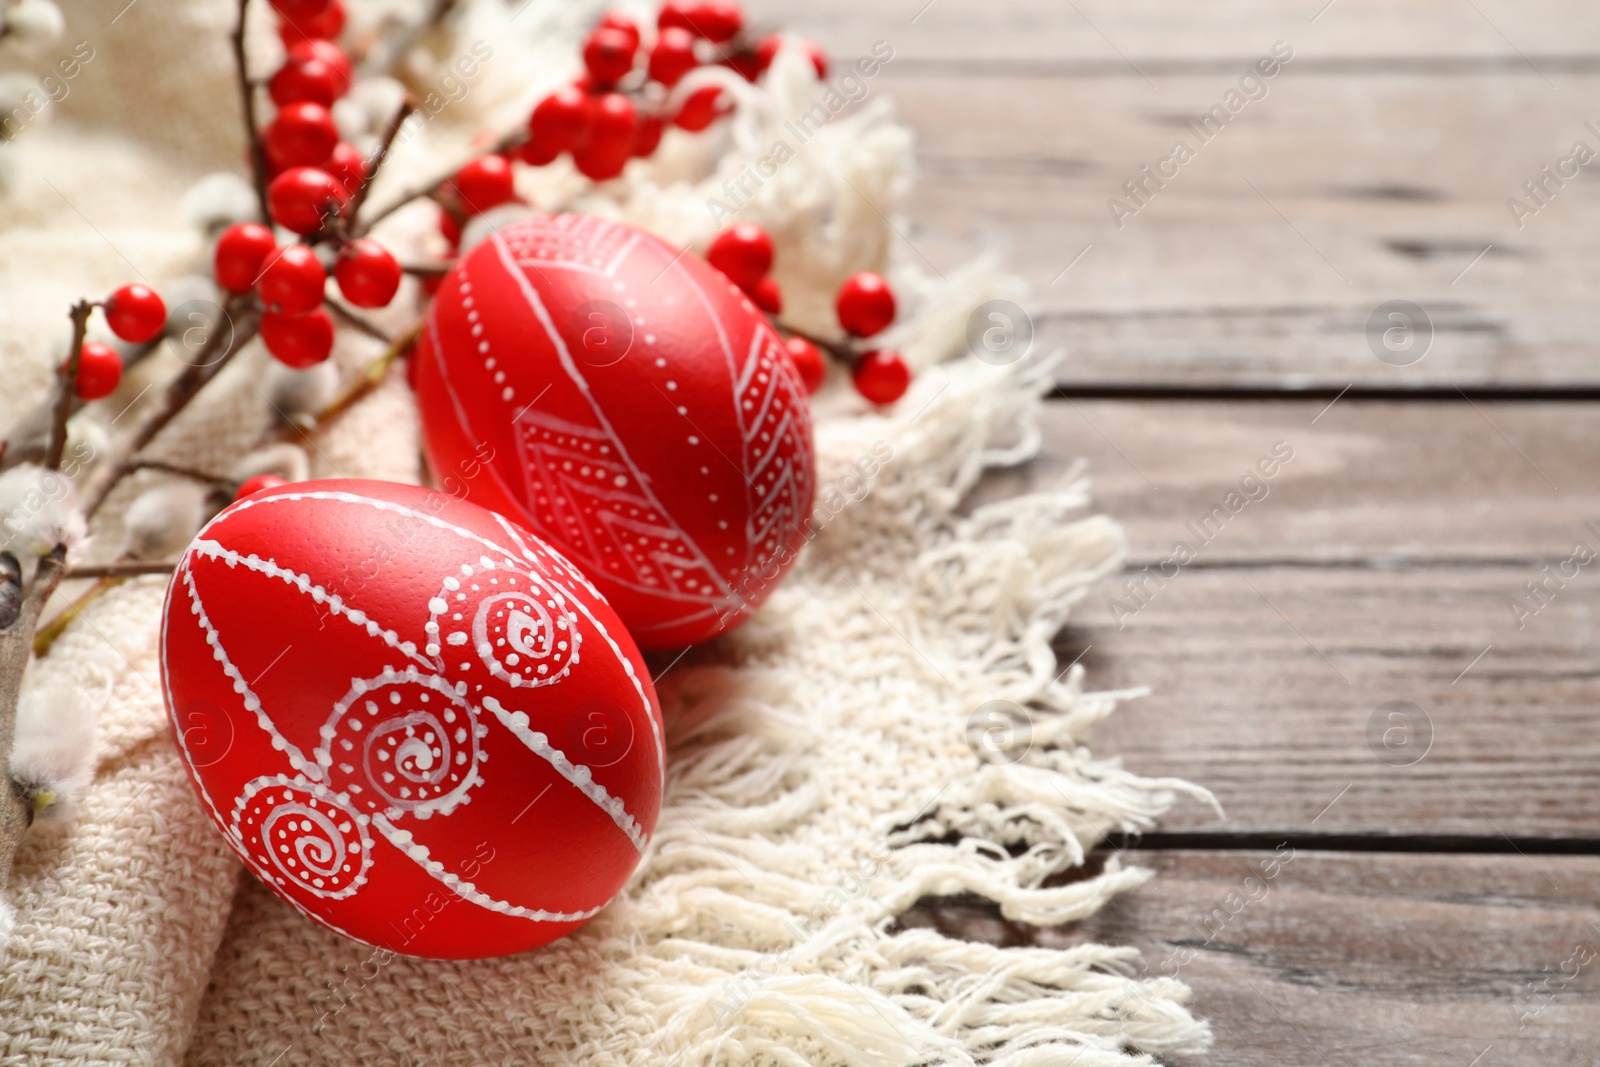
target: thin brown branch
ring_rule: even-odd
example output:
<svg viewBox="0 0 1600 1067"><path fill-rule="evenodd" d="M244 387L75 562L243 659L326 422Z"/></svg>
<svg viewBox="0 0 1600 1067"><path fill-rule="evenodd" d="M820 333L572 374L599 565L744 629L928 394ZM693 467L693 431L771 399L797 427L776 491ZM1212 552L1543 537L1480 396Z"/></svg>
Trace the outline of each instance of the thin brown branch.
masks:
<svg viewBox="0 0 1600 1067"><path fill-rule="evenodd" d="M449 185L457 172L469 159L460 164L430 183L415 187L364 221L357 220L352 231L352 236L361 236L371 231L377 224L389 215L415 200L436 195ZM516 146L526 139L526 129L519 128L504 135L491 146L471 158L504 152Z"/></svg>
<svg viewBox="0 0 1600 1067"><path fill-rule="evenodd" d="M67 423L72 411L75 387L88 321L94 305L86 301L80 301L72 307L70 317L74 327L70 353L57 375L50 430L44 460L44 467L51 472L59 470L67 438Z"/></svg>
<svg viewBox="0 0 1600 1067"><path fill-rule="evenodd" d="M53 390L42 401L15 421L6 432L5 440L0 440L0 472L22 463L40 463L44 461L49 426L52 420L56 395ZM161 345L160 338L130 349L123 359L125 373L144 360ZM77 397L74 390L69 418L88 403Z"/></svg>
<svg viewBox="0 0 1600 1067"><path fill-rule="evenodd" d="M153 459L137 458L129 463L128 470L130 474L139 470L152 470L181 477L204 484L222 487L232 486L231 480L221 476L208 473L197 469Z"/></svg>
<svg viewBox="0 0 1600 1067"><path fill-rule="evenodd" d="M326 300L327 305L334 314L368 336L381 341L387 345L394 343L394 338L383 331L369 320L340 302L331 298Z"/></svg>
<svg viewBox="0 0 1600 1067"><path fill-rule="evenodd" d="M92 565L73 568L66 573L63 580L123 578L153 575L170 575L176 568L175 561L125 561L99 565Z"/></svg>
<svg viewBox="0 0 1600 1067"><path fill-rule="evenodd" d="M142 461L137 454L177 416L203 387L216 377L233 357L255 334L259 326L260 308L250 297L234 296L223 309L228 328L214 327L192 363L170 383L158 406L149 415L114 438L108 448L108 458L94 470L83 490L83 510L86 517L93 517L112 489Z"/></svg>
<svg viewBox="0 0 1600 1067"><path fill-rule="evenodd" d="M847 344L826 339L806 332L772 317L772 325L783 334L797 336L811 343L841 361L852 366L859 361L861 353Z"/></svg>
<svg viewBox="0 0 1600 1067"><path fill-rule="evenodd" d="M372 157L366 166L365 174L344 211L340 229L348 235L355 223L358 214L394 142L405 122L415 110L415 103L407 95L384 132Z"/></svg>
<svg viewBox="0 0 1600 1067"><path fill-rule="evenodd" d="M437 263L423 264L402 264L403 273L425 278L442 277L447 274L454 265L454 261Z"/></svg>
<svg viewBox="0 0 1600 1067"><path fill-rule="evenodd" d="M231 38L235 58L237 81L241 96L244 123L252 174L252 184L256 194L263 222L271 218L267 194L267 160L257 123L255 90L248 74L245 41L246 18L249 0L239 0L238 24Z"/></svg>

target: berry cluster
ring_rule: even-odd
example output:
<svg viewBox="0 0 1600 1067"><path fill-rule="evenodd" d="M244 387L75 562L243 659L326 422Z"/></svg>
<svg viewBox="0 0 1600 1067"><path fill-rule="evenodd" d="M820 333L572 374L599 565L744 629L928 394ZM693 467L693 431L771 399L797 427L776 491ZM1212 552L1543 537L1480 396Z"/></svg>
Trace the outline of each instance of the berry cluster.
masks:
<svg viewBox="0 0 1600 1067"><path fill-rule="evenodd" d="M289 367L309 368L330 356L336 329L326 303L330 273L343 300L357 308L382 308L395 298L404 272L398 260L353 219L385 148L368 158L342 139L331 109L352 88L353 63L336 42L347 20L341 0L270 0L288 56L264 84L275 111L256 133L251 152L269 219L235 223L219 235L212 267L219 287L239 297L255 294L261 306L260 334L270 354ZM695 68L718 63L753 81L765 74L781 47L802 48L820 78L828 72L828 58L817 45L801 37L751 36L740 5L732 0L668 1L651 28L616 10L604 14L583 43L584 75L536 103L523 131L424 191L441 207L440 228L455 253L466 221L517 199L513 161L541 167L568 153L578 171L596 182L615 178L630 159L654 154L668 123L692 132L703 130L733 107L723 90L712 84L686 94L672 92ZM863 348L853 342L882 332L895 318L894 295L878 274L859 274L847 280L837 295L838 318L847 340L835 344L785 329L785 344L809 390L819 389L825 374L824 350L848 364L858 391L874 403L890 403L905 392L911 375L898 352ZM771 317L782 312L783 296L771 275L774 242L760 226L741 222L716 235L707 257ZM77 390L85 398L109 394L120 378L121 361L111 347L92 341L83 346ZM124 309L137 306L140 292L161 305L150 290L130 285L105 304L109 317L118 297ZM281 243L272 223L299 238Z"/></svg>
<svg viewBox="0 0 1600 1067"><path fill-rule="evenodd" d="M832 343L810 338L777 322L776 317L782 312L782 293L770 274L775 250L770 234L753 223L739 222L715 235L705 257L771 317L785 335L785 347L809 394L818 391L827 372L820 348L824 348L851 367L852 381L859 393L874 404L889 404L900 398L908 389L912 374L902 355L894 349L876 348L858 351L853 343ZM896 319L896 301L892 290L884 277L872 272L862 272L849 277L837 290L835 304L839 325L851 339L864 340L883 332Z"/></svg>
<svg viewBox="0 0 1600 1067"><path fill-rule="evenodd" d="M346 21L340 0L271 0L288 56L266 85L277 112L260 131L257 163L263 170L270 221L300 236L303 244L279 248L265 225L246 223L229 230L217 246L218 281L235 294L257 290L265 306L260 332L270 352L290 366L305 367L325 359L332 348L333 322L320 304L330 269L344 298L360 308L383 307L393 298L402 270L392 256L354 227L352 218L383 150L370 161L341 138L331 108L351 88L352 62L334 41ZM455 253L468 220L517 199L513 161L540 167L569 154L577 171L596 182L616 178L630 159L653 155L668 123L692 132L704 130L733 106L723 90L712 84L685 94L672 92L690 72L709 63L729 67L754 82L785 45L803 49L820 78L828 72L828 59L818 46L804 38L751 37L740 4L727 0L664 4L652 29L617 10L605 13L583 43L584 75L536 103L523 130L426 191L440 207L440 230ZM751 272L748 250L731 249L752 300L772 315L782 308L777 285L765 276L771 257L771 241L757 229L756 248L765 242L766 266ZM338 248L331 264L315 250L323 243Z"/></svg>
<svg viewBox="0 0 1600 1067"><path fill-rule="evenodd" d="M666 3L660 10L652 41L647 46L640 26L620 11L607 12L586 40L583 49L585 75L540 101L529 117L528 138L516 149L517 159L540 167L569 152L578 171L596 181L618 177L629 159L653 155L668 122L692 133L704 130L734 106L718 86L703 86L688 94L669 109L673 90L688 73L709 62L727 66L754 82L770 65L783 40L775 34L753 44L746 34L744 13L738 4L726 0L709 0L692 4ZM795 38L811 58L819 78L827 74L827 57L815 43Z"/></svg>
<svg viewBox="0 0 1600 1067"><path fill-rule="evenodd" d="M340 0L269 0L279 17L279 33L287 49L286 61L266 82L276 113L259 131L260 161L267 182L265 199L271 221L304 239L280 246L272 229L258 221L233 224L218 237L213 260L214 277L222 288L234 294L258 293L263 309L259 332L270 354L290 367L304 368L323 361L332 351L335 324L323 305L330 271L344 300L361 309L388 306L398 289L403 272L396 258L374 240L349 237L348 226L335 228L335 222L368 181L371 167L358 149L341 139L331 108L352 87L352 61L333 40L344 28L345 14ZM326 243L334 247L331 253L318 248Z"/></svg>

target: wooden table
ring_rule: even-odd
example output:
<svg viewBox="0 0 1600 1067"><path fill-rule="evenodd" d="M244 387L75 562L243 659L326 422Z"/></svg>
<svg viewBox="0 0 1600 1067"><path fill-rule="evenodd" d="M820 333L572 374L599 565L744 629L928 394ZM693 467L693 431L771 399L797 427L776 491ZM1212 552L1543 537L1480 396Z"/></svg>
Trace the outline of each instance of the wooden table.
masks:
<svg viewBox="0 0 1600 1067"><path fill-rule="evenodd" d="M896 51L869 91L891 96L916 134L922 181L907 207L906 251L942 271L994 246L1033 286L1034 355L1065 349L1039 460L984 487L993 495L1058 484L1073 457L1088 457L1099 506L1128 528L1137 595L1108 582L1058 642L1099 687L1151 686L1097 731L1095 747L1143 773L1181 776L1214 790L1227 817L1188 802L1129 849L1159 877L1083 924L1042 931L1007 924L982 900L926 900L904 921L1005 944L1135 943L1153 972L1178 959L1226 1064L1594 1064L1600 1057L1600 749L1596 724L1600 557L1527 591L1600 547L1600 345L1593 295L1600 286L1600 164L1570 164L1577 141L1600 155L1600 9L1550 0L1234 0L1221 4L1094 0L815 0L805 5L773 2L752 9L820 39L843 61L885 39ZM1278 41L1294 54L1223 123L1194 127ZM1236 514L1225 497L1279 441L1294 453ZM1171 566L1175 541L1197 546L1202 516L1212 521L1191 562ZM1413 334L1384 305L1410 300ZM1182 138L1194 158L1165 164Z"/></svg>

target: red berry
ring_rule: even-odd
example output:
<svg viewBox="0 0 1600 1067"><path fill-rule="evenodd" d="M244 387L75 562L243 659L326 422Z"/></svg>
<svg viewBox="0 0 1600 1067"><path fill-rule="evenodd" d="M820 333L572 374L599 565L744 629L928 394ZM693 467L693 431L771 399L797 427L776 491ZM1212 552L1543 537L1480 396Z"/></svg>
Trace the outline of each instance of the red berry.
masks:
<svg viewBox="0 0 1600 1067"><path fill-rule="evenodd" d="M329 0L270 0L270 6L283 18L294 21L314 19L322 15L329 4Z"/></svg>
<svg viewBox="0 0 1600 1067"><path fill-rule="evenodd" d="M738 4L727 0L703 0L687 7L685 13L691 31L713 42L724 42L734 37L742 30L744 21L742 10Z"/></svg>
<svg viewBox="0 0 1600 1067"><path fill-rule="evenodd" d="M314 251L307 245L293 244L285 247L265 265L260 277L259 288L263 302L288 314L301 314L317 308L323 301L325 294L326 272Z"/></svg>
<svg viewBox="0 0 1600 1067"><path fill-rule="evenodd" d="M597 24L597 28L615 29L625 33L630 36L634 47L637 48L641 40L639 26L632 18L620 11L614 10L607 12Z"/></svg>
<svg viewBox="0 0 1600 1067"><path fill-rule="evenodd" d="M622 146L632 147L637 115L636 107L628 96L615 92L605 92L591 98L585 140L587 144L611 147Z"/></svg>
<svg viewBox="0 0 1600 1067"><path fill-rule="evenodd" d="M367 163L360 151L347 142L340 142L334 149L324 167L343 188L347 195L353 195L367 176Z"/></svg>
<svg viewBox="0 0 1600 1067"><path fill-rule="evenodd" d="M286 48L308 39L318 39L335 40L345 28L346 12L340 0L330 0L321 14L311 18L284 18L280 23L278 33Z"/></svg>
<svg viewBox="0 0 1600 1067"><path fill-rule="evenodd" d="M741 52L726 57L720 61L720 65L727 67L742 76L746 81L754 83L762 72L762 68L756 55L751 52Z"/></svg>
<svg viewBox="0 0 1600 1067"><path fill-rule="evenodd" d="M867 351L861 358L852 371L853 382L858 392L874 404L889 404L899 399L907 391L911 378L911 372L900 353L891 349Z"/></svg>
<svg viewBox="0 0 1600 1067"><path fill-rule="evenodd" d="M801 38L802 45L808 53L819 80L827 78L830 67L829 57L820 44L808 38Z"/></svg>
<svg viewBox="0 0 1600 1067"><path fill-rule="evenodd" d="M673 86L698 65L694 49L694 37L686 28L669 26L660 31L655 47L651 51L648 66L649 77L667 87Z"/></svg>
<svg viewBox="0 0 1600 1067"><path fill-rule="evenodd" d="M579 172L594 181L605 181L617 177L622 173L631 154L631 145L608 142L594 142L577 147L573 155L574 163Z"/></svg>
<svg viewBox="0 0 1600 1067"><path fill-rule="evenodd" d="M542 150L558 154L571 148L587 125L588 101L584 92L574 86L568 86L544 98L534 109L530 116L529 127L531 138Z"/></svg>
<svg viewBox="0 0 1600 1067"><path fill-rule="evenodd" d="M636 129L631 152L634 157L647 157L654 153L662 138L665 123L661 116L649 115L640 120Z"/></svg>
<svg viewBox="0 0 1600 1067"><path fill-rule="evenodd" d="M718 86L710 85L696 90L687 97L674 120L675 124L688 131L697 132L705 129L723 112L720 106L722 91Z"/></svg>
<svg viewBox="0 0 1600 1067"><path fill-rule="evenodd" d="M325 220L337 214L346 197L338 181L325 171L312 167L301 166L289 168L272 180L268 190L268 204L273 220L288 229L302 235L308 235L321 228Z"/></svg>
<svg viewBox="0 0 1600 1067"><path fill-rule="evenodd" d="M166 308L160 296L150 288L141 284L130 284L117 289L105 300L104 311L110 328L122 340L135 343L143 343L151 340L162 332L166 321Z"/></svg>
<svg viewBox="0 0 1600 1067"><path fill-rule="evenodd" d="M631 100L623 93L607 92L591 98L587 130L572 154L579 172L596 181L608 180L621 174L631 154L635 136L636 110Z"/></svg>
<svg viewBox="0 0 1600 1067"><path fill-rule="evenodd" d="M318 308L306 314L290 314L269 310L262 315L260 326L261 337L269 352L282 363L295 368L305 368L325 360L331 352L334 336L334 326L331 318L324 309Z"/></svg>
<svg viewBox="0 0 1600 1067"><path fill-rule="evenodd" d="M86 401L96 400L111 394L119 384L123 369L122 357L114 348L107 344L95 341L85 341L81 347L75 389L77 396Z"/></svg>
<svg viewBox="0 0 1600 1067"><path fill-rule="evenodd" d="M826 367L823 357L816 346L804 338L790 335L784 342L785 350L798 373L808 394L814 394L822 385L826 372Z"/></svg>
<svg viewBox="0 0 1600 1067"><path fill-rule="evenodd" d="M751 290L770 271L773 260L773 241L762 227L748 222L740 222L720 232L713 240L705 258L742 289Z"/></svg>
<svg viewBox="0 0 1600 1067"><path fill-rule="evenodd" d="M311 59L301 63L287 63L276 72L267 84L273 103L281 107L297 102L311 102L329 108L338 96L339 81L337 72L321 59Z"/></svg>
<svg viewBox="0 0 1600 1067"><path fill-rule="evenodd" d="M759 42L755 50L756 57L761 71L764 73L770 66L784 42L783 35L775 33L766 36Z"/></svg>
<svg viewBox="0 0 1600 1067"><path fill-rule="evenodd" d="M627 75L632 70L638 41L622 30L601 26L591 33L582 49L585 66L598 84L613 84Z"/></svg>
<svg viewBox="0 0 1600 1067"><path fill-rule="evenodd" d="M255 476L241 483L232 498L236 501L252 495L258 492L288 484L288 480L274 473L264 473Z"/></svg>
<svg viewBox="0 0 1600 1067"><path fill-rule="evenodd" d="M361 238L351 242L342 249L335 264L334 275L341 293L353 305L364 308L377 308L386 306L391 302L401 281L402 271L398 262L390 252L373 239Z"/></svg>
<svg viewBox="0 0 1600 1067"><path fill-rule="evenodd" d="M329 108L306 100L285 105L263 132L263 141L269 155L275 163L282 167L319 165L326 161L339 141L338 129Z"/></svg>
<svg viewBox="0 0 1600 1067"><path fill-rule="evenodd" d="M760 71L765 72L770 66L781 46L800 47L806 52L811 61L819 80L827 77L829 66L826 54L819 44L807 38L785 34L771 34L764 38L757 47L755 52Z"/></svg>
<svg viewBox="0 0 1600 1067"><path fill-rule="evenodd" d="M240 223L230 227L219 236L214 255L214 275L219 285L233 293L246 293L254 287L266 259L276 248L276 241L271 229L259 223Z"/></svg>
<svg viewBox="0 0 1600 1067"><path fill-rule="evenodd" d="M782 299L781 290L773 278L767 276L761 278L753 287L746 290L751 299L762 311L772 315L779 315L782 310Z"/></svg>
<svg viewBox="0 0 1600 1067"><path fill-rule="evenodd" d="M663 31L669 28L691 29L685 5L677 3L672 0L667 0L660 9L658 16L658 29Z"/></svg>
<svg viewBox="0 0 1600 1067"><path fill-rule="evenodd" d="M510 163L501 155L489 154L471 161L458 170L450 183L458 200L469 216L477 215L515 199L514 176Z"/></svg>
<svg viewBox="0 0 1600 1067"><path fill-rule="evenodd" d="M559 157L561 150L539 140L529 138L521 143L515 150L516 157L523 162L531 166L545 166Z"/></svg>
<svg viewBox="0 0 1600 1067"><path fill-rule="evenodd" d="M349 90L353 74L353 68L349 57L334 43L330 40L319 38L312 38L291 46L288 50L287 62L299 64L314 59L321 60L334 70L338 78L338 94L342 95Z"/></svg>
<svg viewBox="0 0 1600 1067"><path fill-rule="evenodd" d="M882 331L893 322L896 312L895 297L884 277L872 272L861 272L847 279L836 293L836 312L841 326L849 333L858 337L870 337Z"/></svg>

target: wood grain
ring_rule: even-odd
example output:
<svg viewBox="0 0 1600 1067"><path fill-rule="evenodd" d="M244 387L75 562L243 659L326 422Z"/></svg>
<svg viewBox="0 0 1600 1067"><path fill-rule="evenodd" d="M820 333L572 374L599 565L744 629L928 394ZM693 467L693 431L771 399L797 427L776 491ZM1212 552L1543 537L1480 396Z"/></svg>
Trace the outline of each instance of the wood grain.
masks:
<svg viewBox="0 0 1600 1067"><path fill-rule="evenodd" d="M1528 575L1521 569L1494 567L1397 571L1267 567L1184 571L1140 601L1116 588L1089 600L1059 643L1063 663L1080 657L1096 687L1150 687L1152 695L1127 705L1097 731L1096 753L1121 756L1137 772L1179 775L1212 789L1229 813L1222 823L1200 804L1186 804L1163 820L1163 828L1278 833L1432 834L1595 837L1600 823L1600 737L1591 725L1600 685L1593 652L1600 583L1574 582L1519 631L1507 605Z"/></svg>
<svg viewBox="0 0 1600 1067"><path fill-rule="evenodd" d="M1136 945L1149 974L1176 974L1196 990L1192 1009L1211 1020L1217 1044L1210 1057L1172 1062L1226 1064L1238 1067L1375 1063L1424 1067L1592 1065L1600 1031L1600 931L1595 924L1600 858L1439 855L1382 856L1290 850L1273 852L1133 852L1123 859L1157 871L1154 882L1118 898L1090 920L1074 926L1041 930L1004 922L992 905L976 900L925 900L901 919L902 926L923 926L993 944L1068 947L1085 942Z"/></svg>
<svg viewBox="0 0 1600 1067"><path fill-rule="evenodd" d="M1581 139L1600 153L1600 114L1587 106L1600 82L1600 26L1593 11L1570 4L1338 2L1312 25L1319 4L1244 2L1219 10L1175 3L1079 4L1068 10L1046 0L982 4L938 1L885 10L831 1L808 9L796 30L815 32L843 63L883 39L896 49L868 92L889 96L916 134L922 177L907 207L905 257L942 272L991 248L1032 285L1036 352L1067 351L1062 383L1159 382L1214 386L1600 383L1600 317L1587 297L1600 283L1600 263L1586 248L1590 221L1600 217L1600 170L1587 167L1519 225L1506 202L1558 161ZM1426 357L1405 367L1379 361L1367 334L1377 308L1398 298L1425 309L1433 338ZM1294 59L1220 132L1205 143L1184 124L1211 108L1277 40L1294 49ZM1114 221L1107 206L1113 197L1134 208L1122 185L1169 154L1180 138L1196 153L1134 216Z"/></svg>
<svg viewBox="0 0 1600 1067"><path fill-rule="evenodd" d="M868 93L889 96L916 134L920 181L905 208L903 256L940 272L993 250L1032 287L1033 359L1064 351L1055 377L1063 390L1179 386L1215 395L1199 402L1058 400L1045 407L1041 457L1022 469L990 476L968 506L1062 483L1086 457L1097 505L1129 531L1133 588L1109 582L1081 606L1056 648L1099 688L1151 687L1098 728L1093 748L1147 774L1182 776L1212 788L1229 810L1223 821L1196 803L1178 807L1127 858L1159 876L1078 926L1041 930L1006 922L983 900L925 900L900 921L997 944L1066 947L1088 940L1141 946L1151 973L1179 973L1218 1034L1210 1064L1591 1064L1600 1034L1600 957L1573 968L1576 949L1599 955L1600 793L1598 561L1531 600L1525 588L1583 544L1600 551L1600 408L1585 403L1468 403L1454 388L1600 387L1600 264L1586 244L1600 211L1600 168L1587 167L1520 221L1506 204L1581 139L1600 151L1600 11L1571 1L1243 0L1200 6L1172 0L920 0L877 6L821 0L783 18L846 61L883 39L896 53ZM1220 102L1248 64L1281 39L1296 53L1268 91L1204 144L1185 123ZM1422 304L1433 332L1425 357L1401 367L1374 352L1374 311L1396 298ZM1119 226L1106 203L1182 137L1196 156ZM1228 511L1227 495L1279 441L1294 451L1244 508ZM1273 853L1247 850L1282 837L1298 849L1257 899L1231 912ZM1324 399L1226 402L1229 391L1325 389ZM1423 388L1449 399L1439 403L1357 401L1361 391ZM1152 580L1181 539L1197 551L1185 566ZM756 18L789 6L756 0Z"/></svg>
<svg viewBox="0 0 1600 1067"><path fill-rule="evenodd" d="M1147 774L1178 774L1213 789L1229 812L1223 822L1197 803L1171 813L1163 830L1242 833L1600 838L1600 736L1588 725L1600 692L1593 620L1600 605L1599 561L1531 596L1526 589L1584 545L1600 556L1600 470L1591 462L1600 409L1583 405L1550 405L1081 402L1053 401L1043 412L1043 454L1027 467L991 478L974 502L1062 483L1075 456L1088 457L1097 506L1129 529L1132 560L1122 579L1107 583L1084 603L1057 644L1063 663L1080 658L1097 688L1150 686L1152 695L1129 704L1099 728L1095 748ZM1383 745L1391 701L1412 701L1416 726L1432 730L1426 757L1412 766ZM1294 450L1267 480L1256 466L1280 441ZM1258 498L1230 513L1228 495L1251 473ZM1179 541L1195 553L1180 567Z"/></svg>
<svg viewBox="0 0 1600 1067"><path fill-rule="evenodd" d="M1324 60L1343 58L1514 60L1527 77L1537 77L1524 55L1547 71L1576 54L1593 53L1600 40L1600 14L1581 0L1476 0L1470 5L1423 0L1340 0L1323 10L1326 0L1229 0L1228 4L1198 5L1181 0L942 0L898 0L873 6L848 0L753 0L745 5L755 23L777 24L825 42L836 55L850 55L879 39L890 40L905 57L949 67L977 61L1007 67L1037 63L1117 62L1127 77L1139 78L1130 60L1147 70L1162 62L1216 63L1232 57L1252 55L1263 36L1289 38L1309 56Z"/></svg>
<svg viewBox="0 0 1600 1067"><path fill-rule="evenodd" d="M1475 563L1527 564L1531 578L1540 561L1563 559L1581 537L1600 549L1600 537L1585 525L1600 520L1600 467L1594 463L1594 442L1600 439L1600 407L1586 404L1393 403L1305 401L1240 403L1081 401L1048 402L1041 416L1042 454L1026 467L991 475L971 504L1063 484L1078 457L1086 460L1096 506L1122 523L1130 536L1133 567L1166 559L1178 539L1195 540L1187 525L1209 514L1280 440L1294 453L1265 484L1266 497L1247 506L1199 553L1200 566L1279 561L1389 568L1459 566Z"/></svg>
<svg viewBox="0 0 1600 1067"><path fill-rule="evenodd" d="M903 76L888 86L920 137L925 176L910 204L914 258L949 267L988 246L1003 246L1007 263L1033 286L1037 352L1065 349L1061 382L1148 381L1219 384L1377 384L1597 381L1596 314L1584 296L1600 279L1581 236L1600 213L1600 186L1585 169L1519 227L1506 202L1580 140L1600 151L1580 104L1555 95L1544 81L1489 74L1446 79L1407 75L1350 78L1291 67L1209 143L1203 144L1183 123L1216 103L1232 81L1219 75L1163 78L1159 90L1111 79ZM1425 356L1405 367L1379 360L1367 333L1377 307L1401 298L1421 305L1433 332ZM1113 221L1107 203L1135 207L1122 185L1167 155L1180 138L1197 153L1136 215ZM1568 76L1567 83L1592 96L1595 76ZM1002 124L978 119L1010 108L1020 116Z"/></svg>

